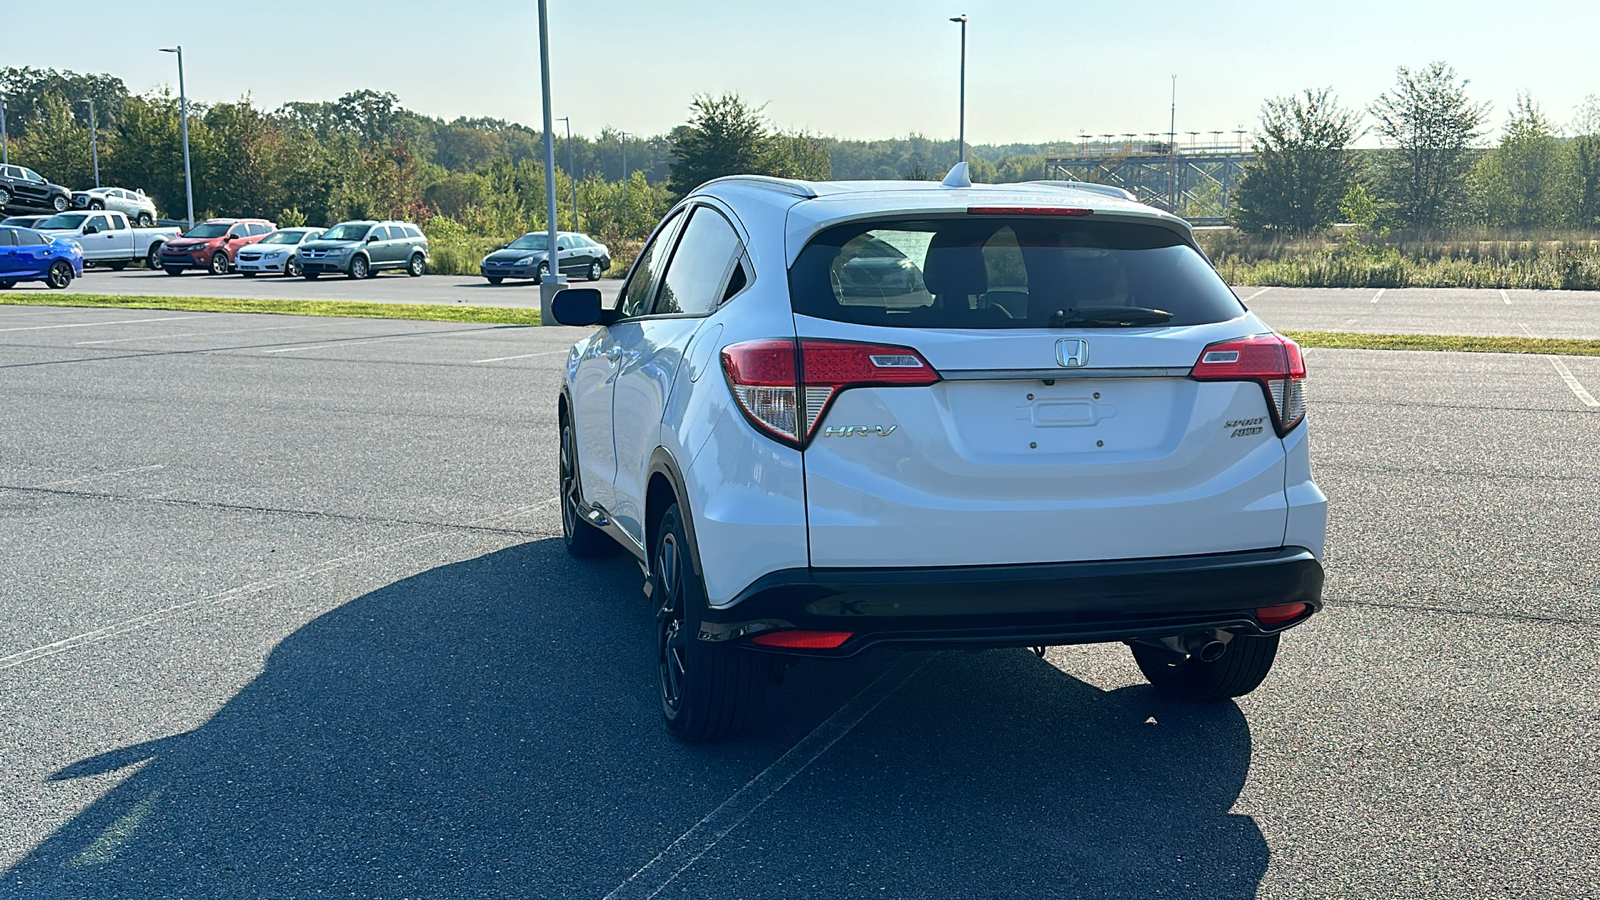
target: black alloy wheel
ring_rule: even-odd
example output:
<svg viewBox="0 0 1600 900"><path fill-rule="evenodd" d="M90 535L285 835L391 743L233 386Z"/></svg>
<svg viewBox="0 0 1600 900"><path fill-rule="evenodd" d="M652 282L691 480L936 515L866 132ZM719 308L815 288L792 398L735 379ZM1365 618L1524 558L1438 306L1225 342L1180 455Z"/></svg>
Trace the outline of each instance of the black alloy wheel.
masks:
<svg viewBox="0 0 1600 900"><path fill-rule="evenodd" d="M599 261L591 261L588 272L587 280L592 281L598 281L602 276L604 270Z"/></svg>
<svg viewBox="0 0 1600 900"><path fill-rule="evenodd" d="M411 257L408 263L407 272L412 277L419 277L423 275L425 270L425 259L421 253L415 253Z"/></svg>
<svg viewBox="0 0 1600 900"><path fill-rule="evenodd" d="M369 277L369 264L366 258L358 255L351 259L348 271L348 277L352 279L363 279Z"/></svg>
<svg viewBox="0 0 1600 900"><path fill-rule="evenodd" d="M733 737L743 729L751 712L758 707L769 675L769 662L751 650L698 639L701 617L707 603L703 582L697 573L678 504L670 506L659 524L651 572L652 598L657 601L658 686L663 716L670 732L681 741L692 743L718 741Z"/></svg>
<svg viewBox="0 0 1600 900"><path fill-rule="evenodd" d="M227 252L219 250L213 253L209 261L208 271L214 275L223 275L228 274L230 267Z"/></svg>
<svg viewBox="0 0 1600 900"><path fill-rule="evenodd" d="M608 555L620 549L619 545L601 530L583 519L580 514L581 490L572 424L563 421L560 436L559 471L560 497L564 543L570 555L580 558L587 558Z"/></svg>
<svg viewBox="0 0 1600 900"><path fill-rule="evenodd" d="M70 264L64 261L58 260L50 266L47 275L47 284L50 288L59 290L68 287L73 279L73 270Z"/></svg>
<svg viewBox="0 0 1600 900"><path fill-rule="evenodd" d="M1270 672L1279 643L1280 634L1260 635L1235 634L1217 659L1206 663L1195 654L1185 659L1162 647L1133 643L1129 645L1138 667L1157 692L1176 699L1206 702L1221 701L1246 695L1258 687Z"/></svg>

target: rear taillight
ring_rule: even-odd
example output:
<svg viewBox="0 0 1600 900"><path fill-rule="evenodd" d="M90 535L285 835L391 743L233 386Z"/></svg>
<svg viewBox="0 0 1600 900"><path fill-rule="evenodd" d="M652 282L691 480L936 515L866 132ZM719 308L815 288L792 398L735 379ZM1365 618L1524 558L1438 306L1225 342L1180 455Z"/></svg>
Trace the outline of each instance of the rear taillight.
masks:
<svg viewBox="0 0 1600 900"><path fill-rule="evenodd" d="M1295 342L1277 334L1261 334L1246 338L1217 343L1206 347L1190 373L1194 379L1212 381L1253 381L1262 385L1279 434L1284 435L1304 420L1305 411L1304 384L1306 371L1300 347Z"/></svg>
<svg viewBox="0 0 1600 900"><path fill-rule="evenodd" d="M833 399L840 392L851 387L931 385L939 380L939 375L916 350L904 347L808 339L795 340L758 340L727 346L722 353L723 366L736 401L752 422L771 435L796 446L804 446Z"/></svg>

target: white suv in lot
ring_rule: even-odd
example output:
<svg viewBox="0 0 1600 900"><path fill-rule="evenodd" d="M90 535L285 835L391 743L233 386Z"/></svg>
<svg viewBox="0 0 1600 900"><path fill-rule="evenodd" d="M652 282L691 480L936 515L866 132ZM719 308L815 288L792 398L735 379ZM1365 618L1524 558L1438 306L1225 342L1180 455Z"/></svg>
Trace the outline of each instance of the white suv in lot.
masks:
<svg viewBox="0 0 1600 900"><path fill-rule="evenodd" d="M1256 689L1271 668L1281 633L1320 610L1326 500L1310 476L1302 353L1244 307L1195 246L1188 224L1110 187L1057 183L971 186L961 165L943 182L810 183L739 175L702 184L667 215L643 249L611 310L593 289L566 289L551 304L557 322L601 326L572 348L558 405L565 544L578 557L624 549L639 559L657 615L660 704L671 732L693 742L737 733L784 657L843 657L879 645L997 647L1125 641L1145 675L1161 692L1199 700L1235 697Z"/></svg>

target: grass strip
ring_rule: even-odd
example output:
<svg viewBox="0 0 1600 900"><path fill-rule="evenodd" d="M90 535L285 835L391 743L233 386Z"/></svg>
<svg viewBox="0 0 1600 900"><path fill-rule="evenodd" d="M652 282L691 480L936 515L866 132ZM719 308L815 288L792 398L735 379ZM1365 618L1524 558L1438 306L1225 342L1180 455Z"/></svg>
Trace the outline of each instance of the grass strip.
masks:
<svg viewBox="0 0 1600 900"><path fill-rule="evenodd" d="M336 317L420 320L534 326L540 322L538 309L339 301L111 295L45 292L0 292L0 304L294 315ZM1581 356L1600 356L1600 340L1531 338L1527 337L1412 334L1376 334L1347 332L1285 331L1286 335L1308 348L1508 353Z"/></svg>
<svg viewBox="0 0 1600 900"><path fill-rule="evenodd" d="M0 293L0 304L12 305L164 310L386 319L398 319L535 326L541 324L538 308L511 308L433 304L385 303L344 301L120 295L29 291Z"/></svg>
<svg viewBox="0 0 1600 900"><path fill-rule="evenodd" d="M1600 340L1580 339L1554 339L1508 336L1479 336L1412 334L1376 334L1344 332L1284 331L1285 335L1307 348L1438 351L1454 352L1508 353L1579 356L1600 356Z"/></svg>

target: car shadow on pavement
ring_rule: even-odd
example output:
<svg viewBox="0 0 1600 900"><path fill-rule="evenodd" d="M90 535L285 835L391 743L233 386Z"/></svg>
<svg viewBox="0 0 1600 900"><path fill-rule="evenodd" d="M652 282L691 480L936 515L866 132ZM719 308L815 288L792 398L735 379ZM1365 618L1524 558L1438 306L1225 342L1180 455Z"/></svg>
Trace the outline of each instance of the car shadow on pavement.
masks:
<svg viewBox="0 0 1600 900"><path fill-rule="evenodd" d="M541 540L427 571L359 597L304 625L274 648L260 674L197 730L79 760L53 776L68 779L137 767L129 777L0 876L0 897L603 897L886 670L896 653L799 667L772 693L773 708L745 739L697 748L673 742L660 724L654 691L653 616L632 561L576 562L554 540ZM939 654L853 732L670 885L662 896L1038 896L1252 896L1269 854L1252 820L1228 813L1249 768L1249 732L1235 705L1188 710L1164 706L1143 687L1103 693L1020 651Z"/></svg>

